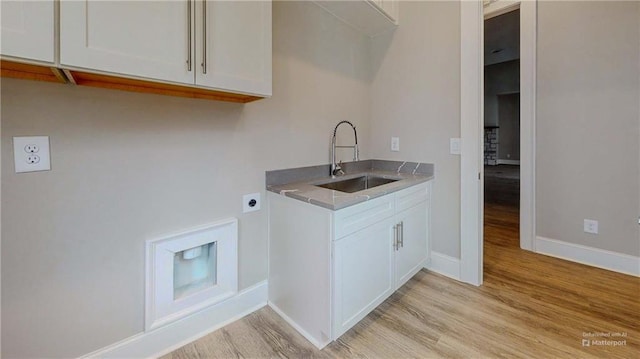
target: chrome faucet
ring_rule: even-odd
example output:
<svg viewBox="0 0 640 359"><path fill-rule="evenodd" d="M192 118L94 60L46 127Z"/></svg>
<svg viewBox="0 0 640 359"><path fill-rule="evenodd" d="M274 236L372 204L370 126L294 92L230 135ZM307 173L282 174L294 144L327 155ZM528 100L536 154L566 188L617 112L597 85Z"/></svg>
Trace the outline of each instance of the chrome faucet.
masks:
<svg viewBox="0 0 640 359"><path fill-rule="evenodd" d="M332 159L330 171L331 176L334 177L339 174L345 174L342 170L340 165L336 164L336 157L335 153L337 148L353 148L354 152L354 161L359 161L359 154L357 136L356 128L351 122L344 120L346 121L340 121L335 127L333 132L332 141L331 153ZM354 132L354 140L355 142L353 146L336 146L336 135L338 127L342 124L347 124L351 126Z"/></svg>

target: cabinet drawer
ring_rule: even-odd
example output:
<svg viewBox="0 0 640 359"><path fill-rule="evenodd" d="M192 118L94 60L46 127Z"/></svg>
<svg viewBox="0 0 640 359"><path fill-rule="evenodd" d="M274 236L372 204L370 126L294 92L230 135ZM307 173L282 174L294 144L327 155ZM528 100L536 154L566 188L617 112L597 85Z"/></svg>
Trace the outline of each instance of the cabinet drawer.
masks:
<svg viewBox="0 0 640 359"><path fill-rule="evenodd" d="M395 199L395 203L396 211L399 212L412 207L420 203L428 200L428 190L427 183L422 183L403 190L396 193Z"/></svg>
<svg viewBox="0 0 640 359"><path fill-rule="evenodd" d="M394 199L394 195L388 195L337 211L334 216L334 241L338 239L379 222L395 214Z"/></svg>

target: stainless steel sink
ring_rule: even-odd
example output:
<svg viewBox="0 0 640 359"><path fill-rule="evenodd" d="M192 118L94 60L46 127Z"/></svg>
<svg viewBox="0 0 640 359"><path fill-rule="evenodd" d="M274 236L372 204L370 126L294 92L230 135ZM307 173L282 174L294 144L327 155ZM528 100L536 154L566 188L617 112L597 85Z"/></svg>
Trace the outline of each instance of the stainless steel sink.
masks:
<svg viewBox="0 0 640 359"><path fill-rule="evenodd" d="M372 188L397 181L400 179L386 178L369 175L365 175L363 176L341 180L339 180L321 184L316 184L316 186L347 193L352 193Z"/></svg>

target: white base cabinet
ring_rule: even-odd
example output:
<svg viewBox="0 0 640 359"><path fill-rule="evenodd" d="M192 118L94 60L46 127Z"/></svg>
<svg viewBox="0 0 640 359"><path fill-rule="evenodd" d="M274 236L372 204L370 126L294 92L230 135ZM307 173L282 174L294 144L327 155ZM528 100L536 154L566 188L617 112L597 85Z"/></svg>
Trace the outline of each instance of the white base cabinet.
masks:
<svg viewBox="0 0 640 359"><path fill-rule="evenodd" d="M428 253L428 243L422 239L427 237L427 222L424 220L426 212L428 217L428 206L426 201L404 211L397 213L395 223L401 224L398 230L400 237L400 243L396 252L395 271L395 281L398 288L405 283L422 268L425 258L425 253Z"/></svg>
<svg viewBox="0 0 640 359"><path fill-rule="evenodd" d="M346 332L380 304L428 263L430 250L429 241L429 196L431 183L427 182L356 205L337 211L332 211L273 193L268 193L270 223L269 246L269 304L287 321L318 348L322 348Z"/></svg>

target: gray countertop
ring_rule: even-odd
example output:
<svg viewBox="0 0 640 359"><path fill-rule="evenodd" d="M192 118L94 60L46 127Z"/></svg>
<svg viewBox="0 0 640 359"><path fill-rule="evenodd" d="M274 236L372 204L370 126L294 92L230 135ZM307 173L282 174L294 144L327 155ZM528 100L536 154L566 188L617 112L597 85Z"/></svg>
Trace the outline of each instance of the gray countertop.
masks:
<svg viewBox="0 0 640 359"><path fill-rule="evenodd" d="M428 181L434 178L434 165L425 163L377 160L366 160L355 162L349 162L341 164L345 174L332 179L330 175L330 165L325 165L270 171L266 171L266 187L268 191L316 205L332 210L337 210L360 203ZM379 177L396 179L397 181L368 189L352 193L347 193L315 186L321 184L353 178L368 174Z"/></svg>

